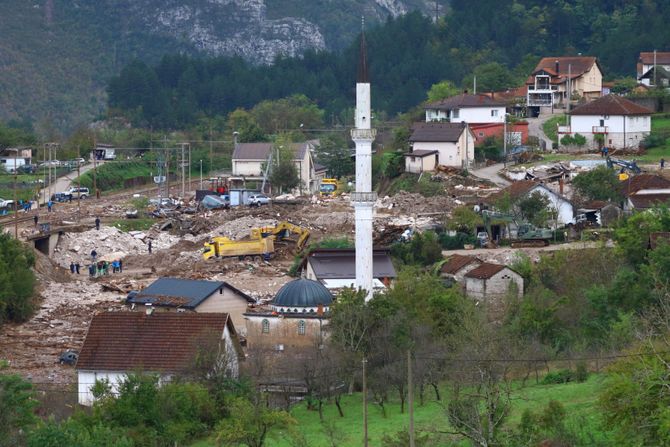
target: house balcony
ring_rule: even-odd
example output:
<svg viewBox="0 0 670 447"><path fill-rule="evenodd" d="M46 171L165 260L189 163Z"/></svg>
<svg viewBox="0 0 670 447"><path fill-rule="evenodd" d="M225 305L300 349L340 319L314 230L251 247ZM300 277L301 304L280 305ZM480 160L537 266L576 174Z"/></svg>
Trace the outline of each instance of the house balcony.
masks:
<svg viewBox="0 0 670 447"><path fill-rule="evenodd" d="M559 124L557 131L558 134L570 134L571 132L571 126L560 126Z"/></svg>
<svg viewBox="0 0 670 447"><path fill-rule="evenodd" d="M608 126L592 126L592 133L595 134L607 134L608 132Z"/></svg>
<svg viewBox="0 0 670 447"><path fill-rule="evenodd" d="M534 90L530 91L530 86L527 97L527 106L551 106L554 102L554 90Z"/></svg>

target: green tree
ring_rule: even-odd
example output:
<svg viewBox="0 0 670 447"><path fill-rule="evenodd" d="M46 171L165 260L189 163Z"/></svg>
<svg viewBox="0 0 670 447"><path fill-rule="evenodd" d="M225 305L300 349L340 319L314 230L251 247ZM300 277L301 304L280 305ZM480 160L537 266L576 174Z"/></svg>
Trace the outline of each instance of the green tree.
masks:
<svg viewBox="0 0 670 447"><path fill-rule="evenodd" d="M581 200L585 201L592 200L611 201L617 203L623 199L621 184L618 180L615 171L604 166L600 166L587 172L581 173L574 178L572 182L574 188Z"/></svg>
<svg viewBox="0 0 670 447"><path fill-rule="evenodd" d="M272 435L274 429L287 428L295 424L295 420L290 415L284 411L273 410L269 408L262 401L258 406L243 398L235 398L230 405L230 416L220 421L216 426L217 442L229 446L237 446L242 445L250 447L263 447L268 437Z"/></svg>
<svg viewBox="0 0 670 447"><path fill-rule="evenodd" d="M435 102L458 94L460 90L456 87L452 81L447 80L443 80L435 84L433 84L427 94L428 102Z"/></svg>
<svg viewBox="0 0 670 447"><path fill-rule="evenodd" d="M238 137L237 141L241 143L267 141L267 138L261 127L260 127L251 113L243 109L238 108L228 114L226 123L227 131L231 136L234 132L238 132Z"/></svg>
<svg viewBox="0 0 670 447"><path fill-rule="evenodd" d="M34 413L35 409L38 404L34 397L31 384L25 381L18 375L14 375L0 374L0 445L5 446L13 446L23 445L23 441L26 431L37 422L37 418Z"/></svg>
<svg viewBox="0 0 670 447"><path fill-rule="evenodd" d="M515 81L509 69L502 64L497 62L490 62L477 66L474 70L473 75L464 78L463 85L468 87L473 86L475 76L477 81L477 92L488 92L504 90L515 86Z"/></svg>
<svg viewBox="0 0 670 447"><path fill-rule="evenodd" d="M280 192L290 191L302 185L295 162L295 153L293 144L288 135L284 134L277 137L273 145L273 155L271 163L269 178L272 186Z"/></svg>
<svg viewBox="0 0 670 447"><path fill-rule="evenodd" d="M0 324L5 321L22 322L29 318L34 310L34 294L35 276L32 270L35 260L34 254L29 248L3 232L0 236Z"/></svg>
<svg viewBox="0 0 670 447"><path fill-rule="evenodd" d="M320 144L316 148L316 155L317 161L327 167L329 176L337 178L344 176L350 175L354 173L354 162L351 156L351 151L348 147L345 140L338 134L331 134L320 140Z"/></svg>
<svg viewBox="0 0 670 447"><path fill-rule="evenodd" d="M549 199L539 192L535 192L522 198L518 201L516 205L522 218L536 226L544 226L548 218Z"/></svg>
<svg viewBox="0 0 670 447"><path fill-rule="evenodd" d="M263 101L255 106L250 112L255 121L261 128L265 134L269 134L290 133L295 136L303 134L301 129L311 129L323 127L323 118L324 112L318 108L318 106L305 95L294 95L287 98L278 99L273 101L269 100Z"/></svg>
<svg viewBox="0 0 670 447"><path fill-rule="evenodd" d="M452 216L447 225L448 229L470 234L474 233L477 226L482 224L483 222L481 215L474 211L471 206L464 205L456 208L452 211Z"/></svg>

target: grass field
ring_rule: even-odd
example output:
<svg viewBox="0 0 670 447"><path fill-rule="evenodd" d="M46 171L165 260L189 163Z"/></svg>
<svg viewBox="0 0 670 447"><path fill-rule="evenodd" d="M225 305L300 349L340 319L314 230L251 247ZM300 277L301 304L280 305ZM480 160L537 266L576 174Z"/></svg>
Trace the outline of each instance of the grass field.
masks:
<svg viewBox="0 0 670 447"><path fill-rule="evenodd" d="M607 435L601 432L599 414L595 407L603 376L593 374L587 382L556 385L529 385L515 389L513 396L513 409L507 425L514 427L518 424L525 409L539 413L552 399L561 402L564 406L568 416L567 425L582 431L597 439L602 439ZM324 406L324 420L333 423L336 432L344 439L337 446L360 446L362 442L362 402L360 392L350 396L345 396L342 403L345 416L340 418L334 405ZM369 404L369 437L371 446L379 446L381 438L386 434L393 434L406 429L408 424L407 413L401 414L399 404L394 402L387 405L387 417L384 418L378 406ZM427 432L446 429L447 421L443 403L434 401L434 393L426 391L427 402L422 406L418 404L418 395L415 413L415 425L418 432ZM328 437L316 411L307 411L305 403L295 406L292 413L298 422L298 428L304 435L309 446L314 447L329 447ZM275 431L272 438L266 443L267 447L291 447L286 432ZM202 440L192 447L211 447L217 445L211 440ZM467 441L455 445L469 446Z"/></svg>
<svg viewBox="0 0 670 447"><path fill-rule="evenodd" d="M567 125L567 115L558 115L550 118L543 123L543 131L548 138L554 142L558 142L557 131L557 125Z"/></svg>

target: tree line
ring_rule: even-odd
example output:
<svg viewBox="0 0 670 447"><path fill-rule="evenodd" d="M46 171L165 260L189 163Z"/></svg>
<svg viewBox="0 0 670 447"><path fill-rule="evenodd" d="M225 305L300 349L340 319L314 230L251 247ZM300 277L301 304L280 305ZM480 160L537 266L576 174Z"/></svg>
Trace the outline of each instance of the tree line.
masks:
<svg viewBox="0 0 670 447"><path fill-rule="evenodd" d="M619 1L570 0L550 3L532 0L470 2L454 0L447 14L435 23L417 12L389 19L383 25L367 31L369 64L374 86L373 106L378 112L391 116L409 109L425 99L425 92L434 84L447 79L460 88L470 88L475 75L479 91L499 90L521 85L542 56L575 55L579 53L599 57L607 77L633 76L639 52L662 48L670 37L666 24L670 18L670 11L659 1L649 0L637 5ZM190 126L201 116L224 115L237 108L250 108L264 100L304 94L325 111L325 124L348 124L346 111L353 105L355 75L358 53L358 40L339 52L308 52L297 58L280 57L271 66L255 66L238 57L201 58L184 55L165 55L158 64L151 66L138 60L128 64L108 84L110 114L120 113L132 119L135 124L163 128L182 128Z"/></svg>

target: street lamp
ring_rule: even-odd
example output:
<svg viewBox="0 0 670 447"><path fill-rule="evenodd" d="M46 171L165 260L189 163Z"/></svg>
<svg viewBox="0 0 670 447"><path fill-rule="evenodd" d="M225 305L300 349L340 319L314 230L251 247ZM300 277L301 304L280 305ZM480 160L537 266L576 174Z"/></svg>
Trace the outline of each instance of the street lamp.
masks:
<svg viewBox="0 0 670 447"><path fill-rule="evenodd" d="M507 121L509 114L510 113L505 113L504 115L504 119L503 140L503 153L504 151L503 158L504 168L506 168L507 154Z"/></svg>
<svg viewBox="0 0 670 447"><path fill-rule="evenodd" d="M203 190L203 174L202 159L199 160L200 166L200 190Z"/></svg>

